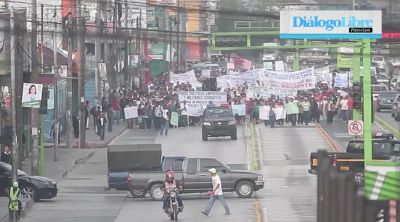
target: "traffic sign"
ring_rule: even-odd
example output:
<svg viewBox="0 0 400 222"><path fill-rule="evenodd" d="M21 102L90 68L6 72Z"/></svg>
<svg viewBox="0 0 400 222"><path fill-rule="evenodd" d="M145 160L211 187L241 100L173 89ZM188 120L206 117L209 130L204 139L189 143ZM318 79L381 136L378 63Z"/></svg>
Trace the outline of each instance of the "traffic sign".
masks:
<svg viewBox="0 0 400 222"><path fill-rule="evenodd" d="M351 136L361 136L363 135L363 131L364 125L362 120L351 120L349 121L348 122L348 134Z"/></svg>

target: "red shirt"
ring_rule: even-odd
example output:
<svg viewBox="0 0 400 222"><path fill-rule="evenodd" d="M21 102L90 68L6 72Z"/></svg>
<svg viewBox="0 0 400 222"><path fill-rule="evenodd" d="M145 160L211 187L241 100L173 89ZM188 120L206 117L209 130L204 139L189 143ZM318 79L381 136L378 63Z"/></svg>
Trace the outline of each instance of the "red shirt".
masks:
<svg viewBox="0 0 400 222"><path fill-rule="evenodd" d="M348 108L349 110L353 109L353 100L354 99L350 98L348 100L347 106L348 104Z"/></svg>
<svg viewBox="0 0 400 222"><path fill-rule="evenodd" d="M121 110L121 106L119 98L115 98L112 103L112 106L115 111L120 111Z"/></svg>

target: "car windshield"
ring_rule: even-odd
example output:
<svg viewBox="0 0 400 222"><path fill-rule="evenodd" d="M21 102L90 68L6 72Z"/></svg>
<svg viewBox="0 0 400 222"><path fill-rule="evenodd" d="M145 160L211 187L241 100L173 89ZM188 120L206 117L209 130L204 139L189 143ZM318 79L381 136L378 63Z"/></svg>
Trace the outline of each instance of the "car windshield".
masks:
<svg viewBox="0 0 400 222"><path fill-rule="evenodd" d="M374 56L373 61L381 62L379 61L384 61L383 57L375 57Z"/></svg>
<svg viewBox="0 0 400 222"><path fill-rule="evenodd" d="M385 92L381 92L379 96L382 98L394 100L399 93L397 92L392 91L389 91Z"/></svg>
<svg viewBox="0 0 400 222"><path fill-rule="evenodd" d="M206 110L205 113L204 117L232 117L233 115L232 111L230 109L224 108L210 108Z"/></svg>

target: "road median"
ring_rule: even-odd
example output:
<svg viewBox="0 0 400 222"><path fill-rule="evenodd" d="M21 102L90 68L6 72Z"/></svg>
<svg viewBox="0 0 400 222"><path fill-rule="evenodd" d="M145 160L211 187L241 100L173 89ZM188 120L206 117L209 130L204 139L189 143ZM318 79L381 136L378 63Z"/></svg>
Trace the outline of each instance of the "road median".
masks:
<svg viewBox="0 0 400 222"><path fill-rule="evenodd" d="M249 160L249 164L250 170L261 170L261 155L259 141L259 137L257 133L257 130L255 126L252 122L247 122L246 125L246 139L247 137L246 145L248 150Z"/></svg>

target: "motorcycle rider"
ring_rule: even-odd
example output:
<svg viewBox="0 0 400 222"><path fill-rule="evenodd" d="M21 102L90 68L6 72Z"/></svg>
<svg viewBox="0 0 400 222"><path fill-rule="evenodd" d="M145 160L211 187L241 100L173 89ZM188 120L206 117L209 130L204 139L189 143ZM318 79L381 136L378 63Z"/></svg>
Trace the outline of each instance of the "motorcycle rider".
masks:
<svg viewBox="0 0 400 222"><path fill-rule="evenodd" d="M164 183L164 189L163 208L165 213L169 212L168 211L169 199L170 195L169 197L170 192L176 190L174 189L178 189L178 190L182 188L175 179L173 171L169 170L166 173L166 177ZM176 198L178 203L179 211L180 212L182 212L184 205L183 207L182 197L177 193Z"/></svg>

